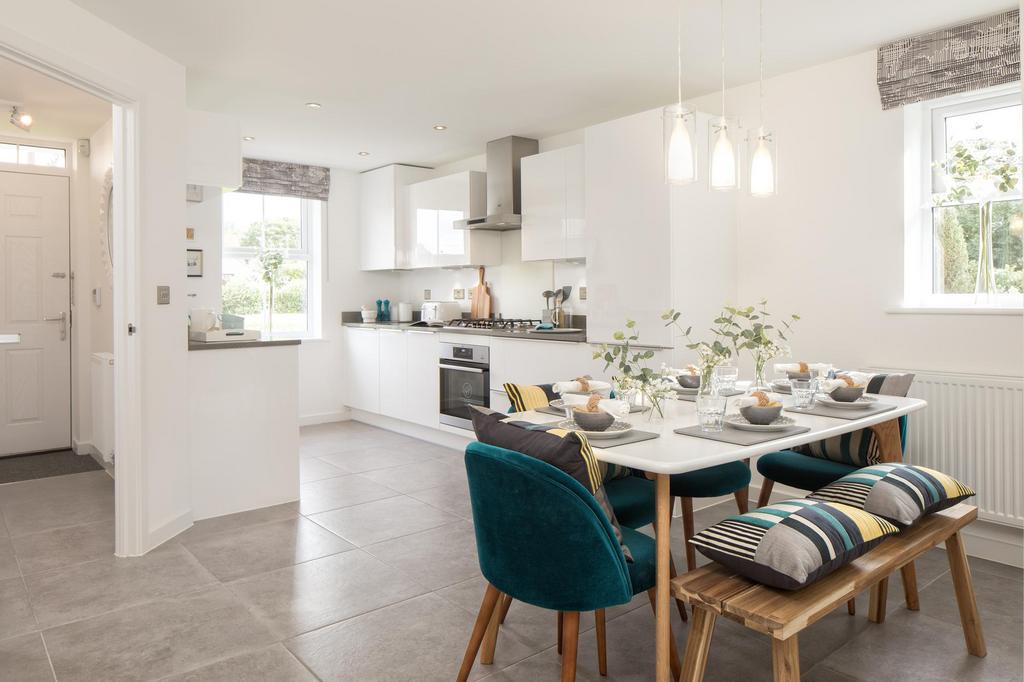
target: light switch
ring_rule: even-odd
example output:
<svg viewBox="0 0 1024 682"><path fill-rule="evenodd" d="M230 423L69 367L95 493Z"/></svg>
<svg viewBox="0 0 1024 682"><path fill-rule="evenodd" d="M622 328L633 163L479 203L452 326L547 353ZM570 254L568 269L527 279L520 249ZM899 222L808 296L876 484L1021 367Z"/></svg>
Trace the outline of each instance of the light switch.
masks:
<svg viewBox="0 0 1024 682"><path fill-rule="evenodd" d="M580 286L578 290L579 294L579 299L582 301L587 300L587 286Z"/></svg>
<svg viewBox="0 0 1024 682"><path fill-rule="evenodd" d="M431 289L424 289L424 293L423 296L424 300L430 300L432 296L431 297L432 292Z"/></svg>
<svg viewBox="0 0 1024 682"><path fill-rule="evenodd" d="M453 300L463 300L465 297L465 289L461 288L453 289Z"/></svg>
<svg viewBox="0 0 1024 682"><path fill-rule="evenodd" d="M170 287L165 285L157 285L157 305L166 305L170 304Z"/></svg>

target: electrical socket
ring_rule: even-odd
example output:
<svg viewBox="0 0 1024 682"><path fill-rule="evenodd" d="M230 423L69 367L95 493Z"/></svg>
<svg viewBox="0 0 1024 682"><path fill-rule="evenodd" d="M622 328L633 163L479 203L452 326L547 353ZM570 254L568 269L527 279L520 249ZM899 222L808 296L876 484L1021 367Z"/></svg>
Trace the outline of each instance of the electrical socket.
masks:
<svg viewBox="0 0 1024 682"><path fill-rule="evenodd" d="M465 299L465 289L461 288L454 288L453 291L453 300L461 300Z"/></svg>
<svg viewBox="0 0 1024 682"><path fill-rule="evenodd" d="M587 286L580 286L578 290L579 298L582 301L587 300Z"/></svg>
<svg viewBox="0 0 1024 682"><path fill-rule="evenodd" d="M424 289L424 291L423 296L424 300L430 300L432 297L432 293L431 289Z"/></svg>
<svg viewBox="0 0 1024 682"><path fill-rule="evenodd" d="M170 286L162 285L157 285L157 305L166 305L170 304Z"/></svg>

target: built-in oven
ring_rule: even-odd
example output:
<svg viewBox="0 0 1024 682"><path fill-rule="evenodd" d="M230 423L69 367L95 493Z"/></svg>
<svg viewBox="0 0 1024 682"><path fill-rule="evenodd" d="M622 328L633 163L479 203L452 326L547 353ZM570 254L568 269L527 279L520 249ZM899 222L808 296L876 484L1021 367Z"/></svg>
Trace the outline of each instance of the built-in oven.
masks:
<svg viewBox="0 0 1024 682"><path fill-rule="evenodd" d="M440 347L439 369L440 383L440 423L471 430L470 404L489 408L490 381L489 376L489 348L485 346L441 342Z"/></svg>

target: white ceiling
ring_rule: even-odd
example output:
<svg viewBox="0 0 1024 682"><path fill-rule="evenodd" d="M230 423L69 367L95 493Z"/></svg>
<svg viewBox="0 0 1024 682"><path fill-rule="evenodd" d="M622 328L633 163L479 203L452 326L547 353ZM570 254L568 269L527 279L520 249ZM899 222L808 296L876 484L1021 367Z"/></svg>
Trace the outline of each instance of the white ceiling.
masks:
<svg viewBox="0 0 1024 682"><path fill-rule="evenodd" d="M111 105L89 94L6 59L0 58L0 135L59 140L67 140L91 136L97 129L111 117ZM31 114L35 120L31 133L27 134L9 123L11 103L17 103L21 109Z"/></svg>
<svg viewBox="0 0 1024 682"><path fill-rule="evenodd" d="M257 137L245 146L246 155L364 169L396 161L433 165L481 153L487 140L509 134L543 137L664 104L675 97L676 0L427 0L175 0L75 0L78 4L187 66L189 106L239 116L245 134ZM882 42L1017 6L1013 0L765 0L768 73L777 74L872 49ZM685 86L690 95L711 92L719 82L719 3L714 0L685 0L684 54ZM725 0L729 84L757 79L757 1ZM324 104L319 111L303 107L307 100ZM439 122L450 126L443 134L431 130Z"/></svg>

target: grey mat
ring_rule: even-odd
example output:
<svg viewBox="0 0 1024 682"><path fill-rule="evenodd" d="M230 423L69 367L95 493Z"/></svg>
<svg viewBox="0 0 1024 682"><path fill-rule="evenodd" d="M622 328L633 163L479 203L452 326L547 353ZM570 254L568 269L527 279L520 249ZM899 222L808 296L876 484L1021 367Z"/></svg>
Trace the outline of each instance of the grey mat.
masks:
<svg viewBox="0 0 1024 682"><path fill-rule="evenodd" d="M852 420L874 415L895 409L895 405L880 402L873 406L861 409L838 409L822 405L821 403L816 402L807 408L786 407L785 411L794 413L837 418L847 420Z"/></svg>
<svg viewBox="0 0 1024 682"><path fill-rule="evenodd" d="M781 431L766 432L756 431L746 431L730 427L726 424L721 432L702 432L697 424L693 426L675 429L673 433L740 445L753 445L810 431L810 427L795 425Z"/></svg>
<svg viewBox="0 0 1024 682"><path fill-rule="evenodd" d="M548 406L537 408L533 411L558 416L565 418L565 411ZM633 414L646 411L651 408L649 408L638 406L631 406L630 414Z"/></svg>
<svg viewBox="0 0 1024 682"><path fill-rule="evenodd" d="M590 445L595 448L606 449L613 447L640 442L653 439L658 438L660 434L635 429L620 437L606 440L593 438L589 439Z"/></svg>
<svg viewBox="0 0 1024 682"><path fill-rule="evenodd" d="M686 401L695 402L698 394L689 394L683 393L676 391L676 399ZM719 395L726 397L731 397L743 395L745 391L738 390L734 390L729 392L724 392Z"/></svg>
<svg viewBox="0 0 1024 682"><path fill-rule="evenodd" d="M0 484L99 470L103 469L91 456L75 454L71 449L41 453L0 457Z"/></svg>

